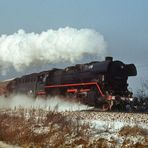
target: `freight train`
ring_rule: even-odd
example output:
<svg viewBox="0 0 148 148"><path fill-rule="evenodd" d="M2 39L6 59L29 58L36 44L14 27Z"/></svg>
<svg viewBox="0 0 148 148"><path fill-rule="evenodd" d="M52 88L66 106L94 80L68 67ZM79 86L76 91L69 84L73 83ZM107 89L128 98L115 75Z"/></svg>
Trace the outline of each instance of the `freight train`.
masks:
<svg viewBox="0 0 148 148"><path fill-rule="evenodd" d="M64 69L57 69L55 68L51 70L45 71L39 73L35 73L16 78L10 81L7 85L7 95L12 94L27 94L36 97L40 96L45 98L49 96L61 96L66 97L71 100L75 100L94 107L99 108L103 110L108 110L117 109L124 110L126 105L132 100L132 93L128 89L128 82L127 84L128 77L137 75L137 71L134 64L126 64L121 61L114 61L112 57L106 57L104 61L94 61L89 63L83 64L78 64L74 66L67 67Z"/></svg>

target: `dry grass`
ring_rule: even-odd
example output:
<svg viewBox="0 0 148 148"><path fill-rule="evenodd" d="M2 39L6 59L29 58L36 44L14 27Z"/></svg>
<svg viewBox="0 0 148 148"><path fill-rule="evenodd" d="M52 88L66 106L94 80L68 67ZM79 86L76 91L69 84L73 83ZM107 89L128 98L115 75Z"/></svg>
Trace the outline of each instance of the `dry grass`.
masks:
<svg viewBox="0 0 148 148"><path fill-rule="evenodd" d="M132 127L128 126L124 126L119 132L119 135L124 136L133 136L137 135L146 136L148 135L148 130L145 129L138 126L134 126Z"/></svg>
<svg viewBox="0 0 148 148"><path fill-rule="evenodd" d="M80 125L80 122L78 118L74 121L70 119L69 119L61 114L56 112L48 112L45 116L45 113L41 111L37 113L41 115L40 116L36 118L36 114L35 110L30 110L29 115L30 116L27 120L23 113L21 113L18 115L10 115L6 113L2 114L0 114L0 141L5 141L6 143L27 147L25 146L41 147L45 146L58 147L62 145L64 146L68 145L72 145L76 143L74 140L80 137L85 137L88 141L87 129L89 129L89 125L87 124Z"/></svg>
<svg viewBox="0 0 148 148"><path fill-rule="evenodd" d="M148 146L148 130L140 127L138 126L129 127L131 126L127 126L123 127L119 132L119 135L123 137L124 137L125 140L124 141L122 145L122 148L126 147L137 148L147 148ZM136 138L138 142L134 142L134 139Z"/></svg>
<svg viewBox="0 0 148 148"><path fill-rule="evenodd" d="M0 141L4 141L6 143L23 147L39 147L64 148L74 148L79 145L83 148L90 148L88 147L97 148L115 148L119 143L115 140L108 140L104 138L94 138L94 135L92 135L90 125L82 123L79 117L73 119L67 115L65 116L60 113L55 111L51 111L47 112L41 109L36 110L34 109L26 110L21 108L13 110L8 110L5 112L0 112ZM123 127L119 132L119 136L124 136L125 138L122 144L120 144L120 147L133 147L142 148L147 146L147 131L141 128L137 127ZM130 136L134 136L139 135L144 137L145 142L139 142L133 143L126 137Z"/></svg>

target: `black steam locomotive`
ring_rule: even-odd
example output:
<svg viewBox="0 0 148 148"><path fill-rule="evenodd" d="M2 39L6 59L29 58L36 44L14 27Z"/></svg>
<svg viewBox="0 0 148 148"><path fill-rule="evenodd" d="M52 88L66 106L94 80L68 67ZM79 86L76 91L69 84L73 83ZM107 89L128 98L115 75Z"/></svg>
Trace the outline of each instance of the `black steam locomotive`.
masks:
<svg viewBox="0 0 148 148"><path fill-rule="evenodd" d="M66 97L70 99L74 99L83 103L93 106L101 108L104 110L110 110L116 108L124 109L126 104L129 102L132 97L132 93L128 89L128 85L127 81L129 76L136 76L137 72L136 68L134 64L125 64L120 61L113 61L113 57L106 57L105 61L94 61L90 63L82 64L78 64L74 66L68 67L64 69L53 69L48 71L44 71L39 73L35 73L16 78L8 83L7 87L8 93L15 94L21 93L31 95L35 97L39 96L43 96L45 97L58 95Z"/></svg>

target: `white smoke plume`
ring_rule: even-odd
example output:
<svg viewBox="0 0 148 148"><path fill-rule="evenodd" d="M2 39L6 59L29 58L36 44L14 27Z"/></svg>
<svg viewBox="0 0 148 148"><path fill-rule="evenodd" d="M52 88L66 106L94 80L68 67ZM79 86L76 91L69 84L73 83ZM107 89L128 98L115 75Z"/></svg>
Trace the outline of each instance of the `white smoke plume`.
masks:
<svg viewBox="0 0 148 148"><path fill-rule="evenodd" d="M90 29L80 29L80 30L73 28L67 27L65 28L59 28L58 30L54 30L50 29L45 32L37 33L31 32L33 33L27 33L23 30L19 30L15 33L11 35L1 35L0 38L0 64L1 70L8 69L9 67L13 67L18 71L19 71L34 64L43 63L43 64L48 63L57 63L63 61L67 61L74 62L82 58L86 55L98 55L98 58L102 58L105 56L106 52L105 47L106 49L106 42L104 41L104 37L98 32L94 30Z"/></svg>
<svg viewBox="0 0 148 148"><path fill-rule="evenodd" d="M55 110L59 112L64 111L71 111L82 110L86 110L90 108L86 105L81 104L77 102L65 100L62 98L57 97L53 97L46 99L41 98L35 99L32 98L24 95L18 95L14 96L7 98L1 96L0 99L0 109L12 109L21 107L22 108L33 109L31 108L37 109L41 109L46 110L55 111Z"/></svg>

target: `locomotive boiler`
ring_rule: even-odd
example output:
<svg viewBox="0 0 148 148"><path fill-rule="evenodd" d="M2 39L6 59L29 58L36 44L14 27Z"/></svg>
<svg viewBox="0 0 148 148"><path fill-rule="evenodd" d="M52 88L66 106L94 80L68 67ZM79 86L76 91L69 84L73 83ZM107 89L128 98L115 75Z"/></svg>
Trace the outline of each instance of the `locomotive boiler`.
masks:
<svg viewBox="0 0 148 148"><path fill-rule="evenodd" d="M89 63L83 64L78 64L74 66L67 67L64 69L57 69L55 68L51 70L41 72L23 76L19 78L16 78L8 83L7 88L9 94L17 94L19 93L31 95L35 97L40 96L48 97L49 96L61 96L66 97L71 100L71 99L82 102L82 103L97 107L97 108L101 108L104 110L110 110L116 108L124 110L125 106L129 102L132 97L132 93L128 89L128 85L127 81L129 76L136 76L137 72L136 68L134 64L126 64L121 61L114 61L112 57L106 57L105 61L94 61Z"/></svg>

